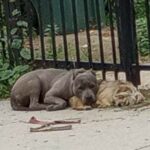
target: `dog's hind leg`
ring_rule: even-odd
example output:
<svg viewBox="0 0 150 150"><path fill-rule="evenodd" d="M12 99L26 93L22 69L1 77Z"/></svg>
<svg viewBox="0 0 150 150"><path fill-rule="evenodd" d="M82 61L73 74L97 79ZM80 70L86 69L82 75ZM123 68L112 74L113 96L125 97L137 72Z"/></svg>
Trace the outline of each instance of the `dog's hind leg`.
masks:
<svg viewBox="0 0 150 150"><path fill-rule="evenodd" d="M66 108L67 104L67 103L64 99L58 98L60 97L48 96L50 97L45 97L44 102L46 104L50 104L45 108L49 111L61 110L65 108Z"/></svg>
<svg viewBox="0 0 150 150"><path fill-rule="evenodd" d="M20 104L20 100L13 96L11 96L11 105L13 109L13 110L20 111L30 111L45 110L46 109L46 105L41 104L37 103L36 103L38 99L38 97L34 97L36 96L33 97L30 97L30 99L28 103L30 103L31 100L31 104L27 104L27 106L25 103L25 105L21 103ZM26 101L27 103L27 98Z"/></svg>
<svg viewBox="0 0 150 150"><path fill-rule="evenodd" d="M29 109L36 110L46 110L46 106L48 105L44 104L40 104L39 101L39 96L35 95L31 95L33 96L30 96L30 102Z"/></svg>

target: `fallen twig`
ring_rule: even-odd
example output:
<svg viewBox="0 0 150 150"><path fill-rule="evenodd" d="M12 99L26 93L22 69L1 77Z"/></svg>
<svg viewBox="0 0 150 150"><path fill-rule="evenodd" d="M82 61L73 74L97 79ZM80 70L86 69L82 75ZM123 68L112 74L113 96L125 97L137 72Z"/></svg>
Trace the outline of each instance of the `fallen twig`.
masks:
<svg viewBox="0 0 150 150"><path fill-rule="evenodd" d="M118 118L120 117L116 118L111 118L100 120L98 120L103 122L104 121L110 121L121 120L125 120L125 118L120 118L122 117Z"/></svg>
<svg viewBox="0 0 150 150"><path fill-rule="evenodd" d="M71 130L72 129L72 125L66 125L68 126L55 127L51 127L47 129L43 129L42 130L43 126L35 128L30 128L30 132L39 132L52 131L58 131Z"/></svg>
<svg viewBox="0 0 150 150"><path fill-rule="evenodd" d="M25 123L28 123L37 124L41 125L40 127L30 128L30 132L38 132L53 131L57 131L66 130L70 130L72 129L72 125L69 125L71 124L77 124L81 122L81 121L80 119L76 120L64 120L48 121L43 121L39 120L35 117L33 117L35 116L31 117L29 121ZM55 127L46 128L52 125L57 125L59 124L70 124L68 125L65 126Z"/></svg>
<svg viewBox="0 0 150 150"><path fill-rule="evenodd" d="M37 119L37 118L33 116L33 118L32 116L28 122L29 123L42 125L46 126L58 124L77 124L81 123L81 120L80 119L76 120L62 120L50 121L52 122L48 121L41 121Z"/></svg>
<svg viewBox="0 0 150 150"><path fill-rule="evenodd" d="M44 125L50 123L47 121L41 121L36 118L37 117L32 116L28 122L27 123L35 124Z"/></svg>
<svg viewBox="0 0 150 150"><path fill-rule="evenodd" d="M141 150L147 148L149 148L150 146L150 145L146 145L146 146L141 147L134 150Z"/></svg>

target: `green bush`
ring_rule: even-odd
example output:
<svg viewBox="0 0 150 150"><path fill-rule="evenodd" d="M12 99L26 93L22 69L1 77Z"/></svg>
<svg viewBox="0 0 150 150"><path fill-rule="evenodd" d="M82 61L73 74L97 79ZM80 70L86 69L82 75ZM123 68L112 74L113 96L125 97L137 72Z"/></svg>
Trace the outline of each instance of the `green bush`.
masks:
<svg viewBox="0 0 150 150"><path fill-rule="evenodd" d="M136 20L137 28L137 42L139 51L142 56L146 56L146 55L150 54L149 40L148 38L147 23L146 18L140 18Z"/></svg>
<svg viewBox="0 0 150 150"><path fill-rule="evenodd" d="M135 4L135 10L137 19L142 18L145 16L146 9L145 8L145 0L134 0Z"/></svg>
<svg viewBox="0 0 150 150"><path fill-rule="evenodd" d="M146 55L150 54L150 50L148 38L148 31L147 22L146 15L145 0L135 0L135 8L136 20L137 36L137 42L139 51L142 56L146 56Z"/></svg>
<svg viewBox="0 0 150 150"><path fill-rule="evenodd" d="M23 65L17 66L12 69L10 69L8 63L4 63L4 65L1 61L0 63L0 98L4 98L9 97L10 93L10 90L13 85L18 78L23 74L30 70L30 67L27 65Z"/></svg>

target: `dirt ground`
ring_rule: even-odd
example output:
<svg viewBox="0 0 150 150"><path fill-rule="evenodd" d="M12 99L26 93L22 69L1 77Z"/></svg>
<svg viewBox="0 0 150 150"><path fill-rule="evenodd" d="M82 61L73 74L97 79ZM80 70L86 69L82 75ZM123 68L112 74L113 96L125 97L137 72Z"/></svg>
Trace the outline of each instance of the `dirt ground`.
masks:
<svg viewBox="0 0 150 150"><path fill-rule="evenodd" d="M134 110L121 110L120 108L108 109L101 110L97 109L92 110L88 111L76 111L69 108L65 110L54 112L39 111L35 112L18 112L14 111L10 108L9 101L1 101L0 104L0 148L6 150L42 150L40 149L49 150L111 150L150 150L150 144L150 109L142 110L144 109ZM74 124L72 130L66 131L40 132L38 133L30 133L29 131L30 127L35 127L38 125L28 124L22 121L28 121L31 116L34 116L42 120L52 120L73 119L77 118L81 119L81 124Z"/></svg>

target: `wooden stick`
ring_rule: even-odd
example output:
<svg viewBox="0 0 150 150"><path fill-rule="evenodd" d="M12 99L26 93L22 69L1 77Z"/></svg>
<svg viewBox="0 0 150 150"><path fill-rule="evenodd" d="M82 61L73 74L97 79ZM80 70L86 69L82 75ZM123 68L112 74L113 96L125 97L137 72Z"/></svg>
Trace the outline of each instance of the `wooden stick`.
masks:
<svg viewBox="0 0 150 150"><path fill-rule="evenodd" d="M45 125L46 124L50 122L46 121L41 121L36 118L37 117L32 116L28 122L28 123L35 124Z"/></svg>
<svg viewBox="0 0 150 150"><path fill-rule="evenodd" d="M48 129L42 129L41 131L41 127L35 128L30 128L30 132L40 132L53 131L58 131L71 130L72 129L72 125L68 125L66 126L56 127L52 127ZM42 128L43 128L43 127L42 126Z"/></svg>
<svg viewBox="0 0 150 150"><path fill-rule="evenodd" d="M51 125L60 124L77 124L81 123L81 120L80 119L76 120L58 120L50 122L51 121L41 121L37 119L37 118L33 116L34 117L31 117L28 123L37 124L43 125L43 127Z"/></svg>
<svg viewBox="0 0 150 150"><path fill-rule="evenodd" d="M81 120L76 120L72 121L66 120L57 120L52 123L54 124L77 124L81 123Z"/></svg>

